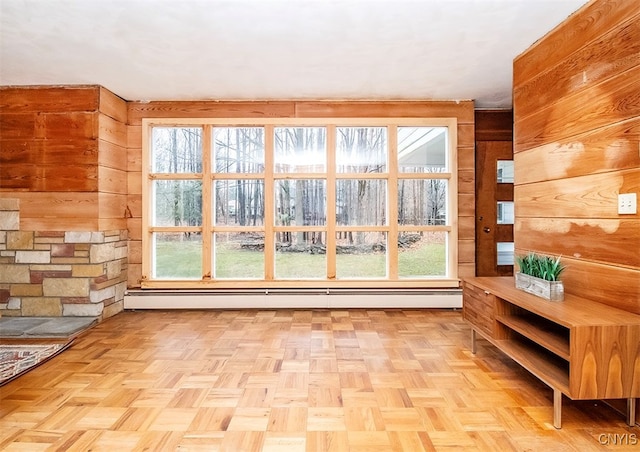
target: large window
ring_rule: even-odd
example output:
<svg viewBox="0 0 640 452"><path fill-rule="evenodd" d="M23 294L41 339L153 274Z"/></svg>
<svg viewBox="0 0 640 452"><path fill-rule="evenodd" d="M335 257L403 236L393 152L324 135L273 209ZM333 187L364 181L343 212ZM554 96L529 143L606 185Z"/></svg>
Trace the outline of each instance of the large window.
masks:
<svg viewBox="0 0 640 452"><path fill-rule="evenodd" d="M456 175L455 156L455 119L402 119L280 120L209 120L185 123L179 120L144 120L143 249L143 287L210 287L214 288L293 287L457 287Z"/></svg>

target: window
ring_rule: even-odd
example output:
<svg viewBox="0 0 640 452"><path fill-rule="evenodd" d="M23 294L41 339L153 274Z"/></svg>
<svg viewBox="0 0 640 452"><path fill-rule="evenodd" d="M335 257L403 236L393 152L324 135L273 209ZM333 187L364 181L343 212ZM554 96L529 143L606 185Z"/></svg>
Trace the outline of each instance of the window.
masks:
<svg viewBox="0 0 640 452"><path fill-rule="evenodd" d="M143 198L143 287L210 287L215 288L254 287L392 287L401 283L404 287L457 287L457 232L455 228L457 190L455 156L455 119L401 119L365 119L207 120L185 123L178 120L145 120L143 140L144 175Z"/></svg>

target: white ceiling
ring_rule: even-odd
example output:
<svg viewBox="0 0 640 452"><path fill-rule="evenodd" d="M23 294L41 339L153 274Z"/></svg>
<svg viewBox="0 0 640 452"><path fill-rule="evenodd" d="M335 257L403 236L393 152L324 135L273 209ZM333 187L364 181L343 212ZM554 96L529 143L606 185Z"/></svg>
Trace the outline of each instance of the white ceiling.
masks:
<svg viewBox="0 0 640 452"><path fill-rule="evenodd" d="M373 100L402 99L475 100L478 108L511 108L512 60L584 4L584 0L0 0L0 85L99 84L128 100L261 100L280 99Z"/></svg>

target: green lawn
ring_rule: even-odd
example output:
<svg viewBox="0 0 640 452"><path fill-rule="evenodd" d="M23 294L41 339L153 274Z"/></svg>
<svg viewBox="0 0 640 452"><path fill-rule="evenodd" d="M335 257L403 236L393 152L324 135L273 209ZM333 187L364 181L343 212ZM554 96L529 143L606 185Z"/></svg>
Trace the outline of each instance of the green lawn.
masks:
<svg viewBox="0 0 640 452"><path fill-rule="evenodd" d="M156 250L156 277L167 279L179 278L200 279L202 275L201 256L201 242L158 242ZM264 274L264 254L259 251L245 250L229 245L218 245L215 263L215 277L229 279L262 279ZM425 243L399 252L399 272L401 277L444 276L446 268L444 244L431 244ZM276 257L276 278L315 279L324 279L326 275L326 255L289 252L277 252ZM373 252L366 254L340 254L336 256L338 278L377 278L384 279L386 275L386 257L384 253Z"/></svg>

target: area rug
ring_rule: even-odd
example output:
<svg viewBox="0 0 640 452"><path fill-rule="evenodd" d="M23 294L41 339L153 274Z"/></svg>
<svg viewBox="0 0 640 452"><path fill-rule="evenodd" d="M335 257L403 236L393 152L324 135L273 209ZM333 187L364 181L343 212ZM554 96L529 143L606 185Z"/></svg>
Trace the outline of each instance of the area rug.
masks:
<svg viewBox="0 0 640 452"><path fill-rule="evenodd" d="M61 352L71 345L72 340L67 342L50 344L9 345L4 344L0 345L0 386L5 384L39 365Z"/></svg>

